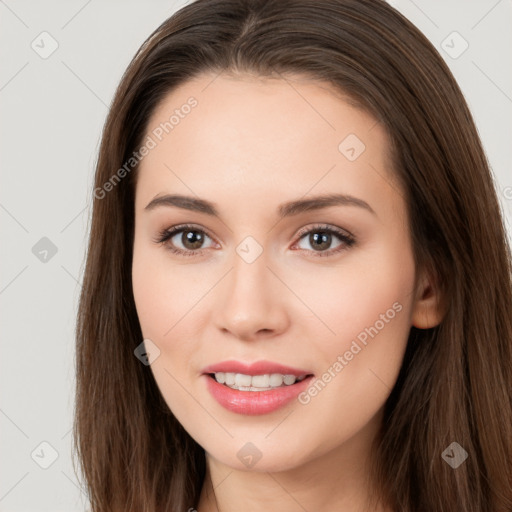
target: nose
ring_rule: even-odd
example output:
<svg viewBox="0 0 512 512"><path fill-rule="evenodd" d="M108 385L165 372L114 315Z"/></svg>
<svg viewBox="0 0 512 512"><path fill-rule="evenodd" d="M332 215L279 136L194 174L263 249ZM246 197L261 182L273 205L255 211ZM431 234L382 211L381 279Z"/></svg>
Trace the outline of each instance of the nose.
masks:
<svg viewBox="0 0 512 512"><path fill-rule="evenodd" d="M234 255L233 267L226 277L215 300L215 312L214 316L216 325L224 334L228 333L240 340L249 341L276 336L286 330L289 324L289 317L287 313L286 302L287 298L283 285L269 267L264 251L255 261L248 263L237 254Z"/></svg>

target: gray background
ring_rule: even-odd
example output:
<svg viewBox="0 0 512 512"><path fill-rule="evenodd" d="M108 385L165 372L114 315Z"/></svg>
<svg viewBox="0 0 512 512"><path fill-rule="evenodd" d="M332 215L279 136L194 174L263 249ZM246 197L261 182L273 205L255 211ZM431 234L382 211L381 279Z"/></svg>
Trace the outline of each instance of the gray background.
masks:
<svg viewBox="0 0 512 512"><path fill-rule="evenodd" d="M81 511L87 509L87 498L74 473L71 457L71 435L74 383L74 326L86 243L93 174L102 126L116 85L137 48L150 33L185 2L154 0L150 2L134 1L67 0L39 2L0 0L0 48L2 65L0 69L1 169L0 218L2 233L1 253L0 298L2 334L0 384L0 511ZM449 65L460 84L474 116L495 177L509 232L512 218L512 174L510 170L512 139L511 0L440 1L396 0L390 2L428 36ZM50 56L45 55L56 43L58 47Z"/></svg>

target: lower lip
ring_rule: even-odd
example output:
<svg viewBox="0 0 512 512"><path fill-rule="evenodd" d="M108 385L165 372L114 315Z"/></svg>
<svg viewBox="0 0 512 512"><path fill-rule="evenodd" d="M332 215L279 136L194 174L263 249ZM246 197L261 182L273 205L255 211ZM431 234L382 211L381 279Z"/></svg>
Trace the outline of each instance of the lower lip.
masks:
<svg viewBox="0 0 512 512"><path fill-rule="evenodd" d="M248 415L260 415L270 413L283 407L292 401L303 391L307 388L313 376L308 376L303 380L292 385L283 386L272 390L262 391L243 391L232 389L224 385L219 383L213 378L208 375L203 375L207 380L207 386L209 391L219 404L228 410L236 413Z"/></svg>

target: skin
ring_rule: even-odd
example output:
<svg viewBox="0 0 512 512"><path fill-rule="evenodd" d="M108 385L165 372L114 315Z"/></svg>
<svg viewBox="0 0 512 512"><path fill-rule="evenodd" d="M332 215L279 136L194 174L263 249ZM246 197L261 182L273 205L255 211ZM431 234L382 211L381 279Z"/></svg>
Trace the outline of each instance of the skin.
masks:
<svg viewBox="0 0 512 512"><path fill-rule="evenodd" d="M415 269L405 201L387 160L388 136L372 116L350 105L327 84L295 76L281 79L204 74L172 91L157 108L148 124L147 135L193 95L199 104L173 128L141 162L136 189L133 269L133 292L143 335L157 345L161 354L150 366L163 398L183 426L206 451L208 469L198 511L281 510L361 511L370 490L367 477L372 443L382 418L383 406L398 376L411 324L424 329L440 322L432 280ZM225 410L208 392L200 370L207 365L231 359L250 362L264 359L304 369L320 378L350 347L358 334L374 324L397 302L402 308L307 405L295 401L272 413L249 417ZM373 211L354 205L331 206L280 219L276 209L284 202L330 193L348 194L366 202ZM173 254L168 247L193 250L180 233L162 245L155 241L162 230L187 222L206 232L201 253L190 256ZM173 193L203 198L215 204L221 218L172 206L144 207L157 196ZM349 247L334 235L322 250L327 256L319 257L308 235L297 237L300 228L314 228L320 223L352 233L356 243ZM352 162L337 148L348 134L355 134L367 148ZM249 264L235 250L248 235L255 239L263 251L260 256ZM236 455L248 441L261 452L261 458L250 470Z"/></svg>

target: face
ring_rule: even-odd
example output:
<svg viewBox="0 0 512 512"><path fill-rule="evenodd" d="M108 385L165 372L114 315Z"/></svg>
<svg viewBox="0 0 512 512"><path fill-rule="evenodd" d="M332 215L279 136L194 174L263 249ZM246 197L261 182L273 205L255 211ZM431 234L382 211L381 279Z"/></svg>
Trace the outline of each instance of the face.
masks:
<svg viewBox="0 0 512 512"><path fill-rule="evenodd" d="M368 114L353 107L326 84L298 78L272 79L203 75L168 94L149 121L145 139L149 150L141 162L136 187L133 292L147 351L159 354L149 367L166 402L181 424L212 458L232 468L271 471L290 469L349 446L376 431L384 403L397 379L416 305L414 289L415 270L404 197L387 162L388 139L382 127Z"/></svg>

